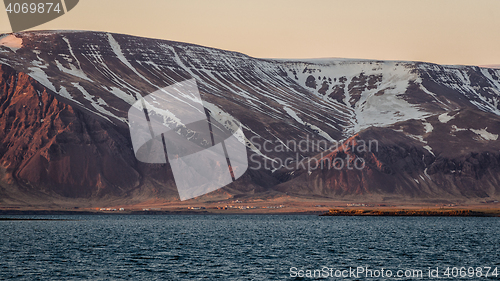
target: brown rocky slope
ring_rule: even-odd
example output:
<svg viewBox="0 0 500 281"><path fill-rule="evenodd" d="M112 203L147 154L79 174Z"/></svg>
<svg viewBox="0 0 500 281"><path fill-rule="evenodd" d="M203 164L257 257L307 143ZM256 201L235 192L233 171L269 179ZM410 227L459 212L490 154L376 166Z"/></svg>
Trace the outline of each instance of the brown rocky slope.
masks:
<svg viewBox="0 0 500 281"><path fill-rule="evenodd" d="M137 187L148 182L144 180L143 174L154 177L155 171L141 165L136 161L128 139L123 135L125 131L74 105L69 101L51 92L25 73L17 72L8 66L0 65L0 162L2 190L2 201L7 202L26 199L28 204L53 198L102 200L117 197L129 198L137 195L139 200L144 199L137 193ZM17 193L12 194L13 189L17 189Z"/></svg>

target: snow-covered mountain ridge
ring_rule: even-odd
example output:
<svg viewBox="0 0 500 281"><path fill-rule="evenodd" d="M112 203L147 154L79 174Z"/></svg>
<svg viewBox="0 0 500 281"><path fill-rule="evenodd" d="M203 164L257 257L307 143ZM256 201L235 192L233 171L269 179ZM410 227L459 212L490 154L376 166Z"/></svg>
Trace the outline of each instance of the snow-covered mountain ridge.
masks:
<svg viewBox="0 0 500 281"><path fill-rule="evenodd" d="M276 144L326 141L331 143L344 140L376 139L380 144L380 151L363 155L346 149L324 152L332 159L349 155L368 159L367 167L359 171L318 170L314 171L288 170L279 168L251 170L240 180L216 194L225 197L254 194L295 194L321 196L394 196L427 198L500 197L500 165L500 124L500 69L465 66L445 66L422 62L333 59L291 60L257 59L243 54L177 42L98 32L40 31L0 35L1 96L0 105L0 195L3 182L47 191L66 197L126 196L147 200L154 197L171 199L177 197L169 166L157 166L138 163L132 154L127 117L128 108L139 99L159 89L195 77L206 108L213 118L230 128L239 120L242 124L250 157L256 153L262 163L294 157L318 157L318 150L295 152L262 149L264 141Z"/></svg>
<svg viewBox="0 0 500 281"><path fill-rule="evenodd" d="M348 137L370 126L386 126L401 121L429 116L454 110L470 104L486 111L500 114L500 70L466 66L442 66L429 63L333 59L313 60L263 60L249 57L243 54L176 42L105 33L85 32L28 32L7 36L1 40L21 38L23 42L21 49L1 48L0 61L28 74L48 88L113 122L127 122L124 109L137 99L157 89L191 77L195 78L208 103L223 98L229 103L246 108L272 120L286 121L293 127L303 132L314 133L329 140ZM444 96L435 92L439 86L455 92L454 96ZM238 115L230 113L231 109L222 107L219 114ZM242 123L251 130L258 131L249 124Z"/></svg>

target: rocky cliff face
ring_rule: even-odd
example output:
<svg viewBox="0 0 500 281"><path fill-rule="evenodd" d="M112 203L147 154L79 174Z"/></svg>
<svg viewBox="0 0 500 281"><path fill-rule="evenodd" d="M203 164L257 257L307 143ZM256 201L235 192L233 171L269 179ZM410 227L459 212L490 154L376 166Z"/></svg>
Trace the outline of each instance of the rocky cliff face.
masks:
<svg viewBox="0 0 500 281"><path fill-rule="evenodd" d="M117 128L95 116L84 112L81 108L74 107L67 100L52 93L28 75L4 65L0 67L0 86L1 90L0 101L0 138L2 142L0 146L0 162L4 171L4 182L9 183L17 182L29 190L48 191L70 198L84 197L89 198L123 194L138 186L141 180L140 174L135 168L136 162L127 141Z"/></svg>
<svg viewBox="0 0 500 281"><path fill-rule="evenodd" d="M467 66L442 66L428 63L330 59L318 60L263 60L236 53L176 42L97 32L26 32L0 35L1 86L0 91L0 170L3 201L22 202L30 193L49 201L56 197L62 200L125 200L137 202L154 199L177 200L175 185L169 165L149 165L138 162L133 153L128 130L127 110L136 100L166 86L191 78L196 78L207 112L231 131L237 119L243 124L251 169L237 182L206 196L207 200L237 196L263 197L289 195L355 199L360 198L410 200L432 200L446 198L466 200L482 200L487 197L498 198L498 169L500 97L500 70ZM310 169L295 165L293 170L283 166L288 158L294 163L318 158L330 166L336 158L344 160L344 169ZM377 150L362 150L363 142L377 141ZM366 162L362 169L349 169L347 164L360 164L358 157ZM298 144L308 149L298 151L282 145ZM334 143L350 144L338 149L324 149ZM10 42L22 42L15 46L1 44L8 37Z"/></svg>

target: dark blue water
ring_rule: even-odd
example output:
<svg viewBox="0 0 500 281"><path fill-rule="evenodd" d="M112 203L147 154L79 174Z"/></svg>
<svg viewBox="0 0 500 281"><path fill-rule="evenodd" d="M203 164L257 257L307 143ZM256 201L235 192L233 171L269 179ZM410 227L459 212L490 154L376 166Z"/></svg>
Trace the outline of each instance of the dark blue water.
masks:
<svg viewBox="0 0 500 281"><path fill-rule="evenodd" d="M498 279L491 275L495 267L500 267L500 218L412 217L332 217L277 215L247 215L141 216L127 215L97 216L29 216L35 218L73 219L77 221L0 221L0 279L18 278L24 280L254 280L310 280L337 279L334 274L347 274L349 268L366 267L381 274L381 270L391 270L393 277L370 278L363 274L343 278L353 280L438 280L428 276L428 268L439 270L439 277L443 277L448 266L451 280L460 279L458 270L462 267L462 280L488 280L477 276L486 273L487 267L491 267L489 280ZM395 278L399 269L401 274L410 270L422 270L423 278ZM309 270L317 270L315 278L305 277ZM451 275L453 266L455 277Z"/></svg>

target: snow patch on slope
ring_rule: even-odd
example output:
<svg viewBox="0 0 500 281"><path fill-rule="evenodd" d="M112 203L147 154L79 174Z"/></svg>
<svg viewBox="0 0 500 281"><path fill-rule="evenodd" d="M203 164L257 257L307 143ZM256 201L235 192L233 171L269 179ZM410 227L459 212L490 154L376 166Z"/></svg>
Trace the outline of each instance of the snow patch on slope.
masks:
<svg viewBox="0 0 500 281"><path fill-rule="evenodd" d="M402 62L386 62L360 61L336 59L324 59L326 60L294 61L289 61L284 64L289 77L293 77L299 84L320 98L328 100L333 103L339 102L329 97L331 90L336 87L343 88L343 103L353 110L350 120L352 124L347 133L351 135L370 126L386 126L402 121L430 116L428 112L423 111L418 105L412 104L405 100L403 95L406 91L411 81L417 81L419 77L411 64ZM354 105L350 104L353 98L350 87L357 87L362 74L364 78L375 77L376 82L371 89L365 88ZM316 82L316 89L308 87L307 81L312 75ZM323 84L328 85L328 89L325 94L319 92Z"/></svg>
<svg viewBox="0 0 500 281"><path fill-rule="evenodd" d="M81 106L81 103L73 99L73 97L72 97L64 86L61 86L59 92L56 91L59 95L63 97L76 102L80 104Z"/></svg>
<svg viewBox="0 0 500 281"><path fill-rule="evenodd" d="M444 113L438 116L438 120L442 123L446 123L451 120L454 119L455 116L448 116L448 113Z"/></svg>
<svg viewBox="0 0 500 281"><path fill-rule="evenodd" d="M423 123L425 130L426 135L427 133L431 133L433 131L433 127L432 124L429 123L424 121Z"/></svg>
<svg viewBox="0 0 500 281"><path fill-rule="evenodd" d="M73 64L69 63L70 69L65 68L57 59L55 61L57 66L59 70L63 72L88 81L90 82L94 82L89 78L88 78L86 74L80 69L76 68Z"/></svg>
<svg viewBox="0 0 500 281"><path fill-rule="evenodd" d="M22 42L23 44L23 42L22 38L19 38L14 35L10 34L12 35L7 35L0 38L0 46L3 46L8 48L14 52L23 47Z"/></svg>
<svg viewBox="0 0 500 281"><path fill-rule="evenodd" d="M305 122L297 115L295 111L294 111L290 108L286 106L282 108L287 112L287 114L290 116L299 123L305 126L310 128L319 135L331 142L336 142L331 136L322 130L318 127L314 125L307 122Z"/></svg>
<svg viewBox="0 0 500 281"><path fill-rule="evenodd" d="M55 87L51 81L50 81L48 76L43 69L47 69L49 65L44 63L44 60L39 57L40 51L33 51L37 55L38 61L32 61L31 64L32 66L27 68L31 72L27 74L40 83L45 87L49 89L63 97L75 102L81 105L81 103L73 98L64 86L61 86L58 92Z"/></svg>
<svg viewBox="0 0 500 281"><path fill-rule="evenodd" d="M498 109L499 99L499 91L494 82L495 79L491 79L488 75L489 70L485 69L477 68L489 81L490 86L478 86L475 76L470 73L471 69L465 66L445 66L426 64L422 64L418 67L425 72L434 72L438 76L430 78L435 81L434 82L457 91L464 95L470 102L478 108L486 112L491 112L500 116L500 110ZM493 96L489 95L493 93Z"/></svg>
<svg viewBox="0 0 500 281"><path fill-rule="evenodd" d="M43 66L38 64L38 61L34 61L31 63L35 66L27 68L31 71L29 74L30 76L39 82L44 86L54 92L57 92L54 85L52 83L46 73L42 70Z"/></svg>
<svg viewBox="0 0 500 281"><path fill-rule="evenodd" d="M78 83L72 83L72 85L76 88L83 94L85 99L88 100L95 109L101 113L96 113L99 115L109 121L112 122L107 116L109 116L117 119L123 121L121 122L126 122L126 119L118 117L109 111L104 108L103 106L109 107L109 106L102 98L98 97L96 102L94 99L95 97L88 93L85 88L84 88Z"/></svg>
<svg viewBox="0 0 500 281"><path fill-rule="evenodd" d="M470 130L483 138L483 139L491 141L492 140L496 140L498 139L498 135L497 134L493 134L487 131L487 127L484 129L478 129L480 130L473 129L471 128Z"/></svg>
<svg viewBox="0 0 500 281"><path fill-rule="evenodd" d="M432 151L432 149L429 145L426 145L422 147L427 150L427 151L433 155L435 155Z"/></svg>
<svg viewBox="0 0 500 281"><path fill-rule="evenodd" d="M131 105L135 103L137 101L135 97L132 95L126 93L120 89L116 87L111 86L110 89L107 89L107 88L103 86L103 88L114 94L117 97L123 100L129 104Z"/></svg>
<svg viewBox="0 0 500 281"><path fill-rule="evenodd" d="M82 54L82 56L86 58L94 67L100 74L112 83L118 86L120 89L129 91L135 95L134 99L137 100L143 98L139 90L124 80L121 76L116 74L109 68L105 62L103 57L98 48L93 45L88 45L89 51L87 54Z"/></svg>
<svg viewBox="0 0 500 281"><path fill-rule="evenodd" d="M453 133L452 134L456 132L462 131L466 131L469 129L461 128L457 127L456 125L452 125L451 128L451 132L449 133Z"/></svg>

